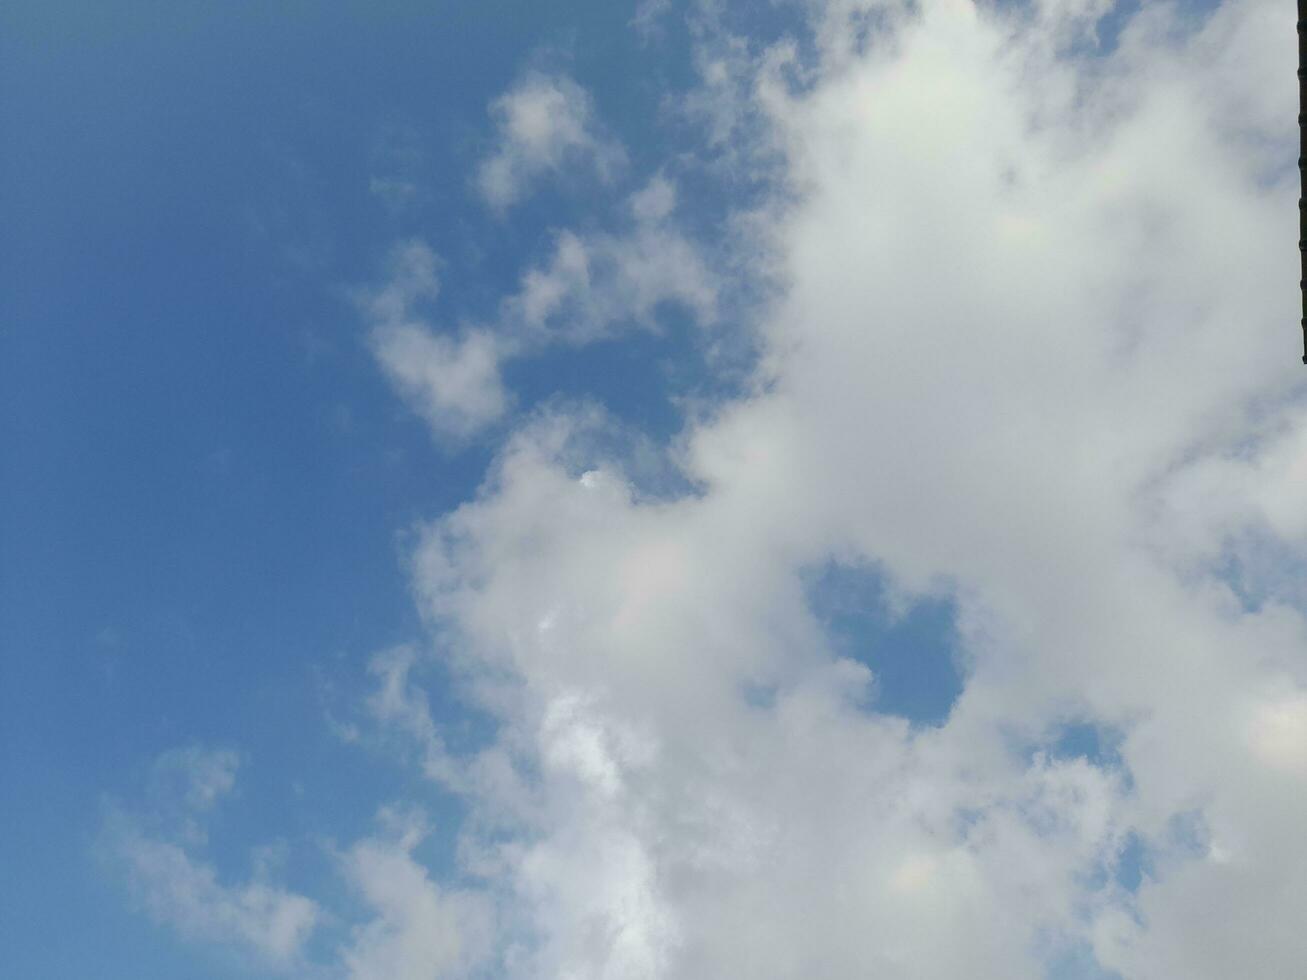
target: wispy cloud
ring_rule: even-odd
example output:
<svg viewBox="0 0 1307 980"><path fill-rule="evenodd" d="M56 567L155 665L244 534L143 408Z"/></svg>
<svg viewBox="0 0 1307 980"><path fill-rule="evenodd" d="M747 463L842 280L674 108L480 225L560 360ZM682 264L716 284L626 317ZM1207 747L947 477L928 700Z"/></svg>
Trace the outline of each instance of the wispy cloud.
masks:
<svg viewBox="0 0 1307 980"><path fill-rule="evenodd" d="M429 198L423 179L428 158L418 131L411 125L392 123L381 129L375 141L371 156L372 174L369 178L368 191L391 213L397 215L411 212Z"/></svg>
<svg viewBox="0 0 1307 980"><path fill-rule="evenodd" d="M558 343L576 346L603 339L631 326L656 330L660 308L670 303L688 311L702 325L714 322L718 303L718 275L710 269L698 247L678 229L673 217L675 187L660 175L630 196L614 231L557 231L549 258L524 270L518 290L502 300L491 323L442 332L422 308L438 295L437 256L421 241L407 241L392 249L386 281L362 296L361 307L370 324L373 353L397 389L443 441L461 442L481 433L504 417L514 402L502 379L502 365L507 359L525 357Z"/></svg>
<svg viewBox="0 0 1307 980"><path fill-rule="evenodd" d="M193 746L163 754L155 763L147 804L142 810L112 809L105 824L104 841L110 858L122 869L135 895L152 917L188 938L234 949L252 955L272 968L293 971L301 964L301 954L321 915L317 902L278 885L261 861L249 881L224 882L213 864L199 855L207 841L206 815L234 788L239 759L234 752Z"/></svg>
<svg viewBox="0 0 1307 980"><path fill-rule="evenodd" d="M503 211L521 199L541 176L560 173L565 167L586 169L602 181L612 180L627 158L621 146L597 127L591 96L567 76L530 72L490 106L497 128L496 148L479 166L476 181L480 193L493 208Z"/></svg>
<svg viewBox="0 0 1307 980"><path fill-rule="evenodd" d="M713 320L717 301L717 284L698 249L668 220L675 205L675 186L661 175L630 197L628 205L633 221L619 233L580 234L567 230L557 233L552 254L545 263L531 267L523 275L519 291L504 303L504 319L512 326L525 328L530 336L579 342L603 337L628 320L651 327L657 306L671 302L691 311L701 323Z"/></svg>
<svg viewBox="0 0 1307 980"><path fill-rule="evenodd" d="M397 246L391 253L386 283L363 298L362 305L371 326L370 340L377 360L403 396L440 436L454 440L465 439L501 417L510 401L500 379L499 363L504 352L501 340L485 329L467 328L452 336L436 332L418 306L435 299L439 290L436 255L422 242L410 241Z"/></svg>

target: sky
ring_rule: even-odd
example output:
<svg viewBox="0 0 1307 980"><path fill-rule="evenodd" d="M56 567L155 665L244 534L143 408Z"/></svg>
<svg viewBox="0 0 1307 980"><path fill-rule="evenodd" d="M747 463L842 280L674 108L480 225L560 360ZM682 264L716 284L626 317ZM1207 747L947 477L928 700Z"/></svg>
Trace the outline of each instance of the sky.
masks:
<svg viewBox="0 0 1307 980"><path fill-rule="evenodd" d="M1294 976L1307 953L1307 378L1300 360L1293 12L1283 3L1078 0L773 0L234 2L19 0L0 7L0 962L20 977L685 980L702 977L1053 980L1216 980Z"/></svg>

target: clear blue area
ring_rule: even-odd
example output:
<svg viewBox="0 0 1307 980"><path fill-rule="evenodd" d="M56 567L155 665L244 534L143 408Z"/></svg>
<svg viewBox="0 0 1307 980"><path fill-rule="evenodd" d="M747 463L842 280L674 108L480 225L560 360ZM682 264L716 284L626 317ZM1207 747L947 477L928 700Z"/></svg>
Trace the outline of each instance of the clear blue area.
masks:
<svg viewBox="0 0 1307 980"><path fill-rule="evenodd" d="M1047 980L1122 980L1118 972L1106 970L1098 964L1091 948L1086 944L1079 944L1071 948L1059 952L1051 958L1046 974Z"/></svg>
<svg viewBox="0 0 1307 980"><path fill-rule="evenodd" d="M1138 834L1131 832L1127 836L1124 846L1119 855L1115 870L1115 882L1129 892L1137 892L1145 875L1151 871L1152 866L1146 843Z"/></svg>
<svg viewBox="0 0 1307 980"><path fill-rule="evenodd" d="M1121 764L1119 748L1122 737L1121 732L1099 725L1075 720L1059 727L1045 751L1051 758L1083 758L1095 766L1112 766Z"/></svg>
<svg viewBox="0 0 1307 980"><path fill-rule="evenodd" d="M874 696L869 708L879 712L901 716L918 725L941 725L964 687L957 657L956 610L950 599L939 597L920 598L905 610L895 611L888 601L886 580L877 569L829 563L809 573L806 583L810 608L825 627L837 653L866 664L874 674Z"/></svg>

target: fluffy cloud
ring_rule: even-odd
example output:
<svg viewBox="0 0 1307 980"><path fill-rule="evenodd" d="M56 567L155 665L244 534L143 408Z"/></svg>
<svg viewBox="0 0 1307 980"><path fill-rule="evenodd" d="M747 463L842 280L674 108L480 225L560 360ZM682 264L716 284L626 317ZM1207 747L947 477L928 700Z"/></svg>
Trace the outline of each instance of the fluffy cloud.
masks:
<svg viewBox="0 0 1307 980"><path fill-rule="evenodd" d="M497 122L498 139L495 151L480 164L476 183L483 197L493 207L502 211L518 201L538 178L546 174L560 172L566 167L583 166L602 180L610 180L626 160L622 147L597 131L591 96L567 76L531 73L491 105L491 113Z"/></svg>
<svg viewBox="0 0 1307 980"><path fill-rule="evenodd" d="M238 761L234 752L190 747L163 754L155 763L147 810L136 814L114 809L106 825L106 845L112 859L119 864L138 898L151 916L189 938L240 950L277 969L292 970L300 964L302 949L320 918L319 904L274 883L265 862L257 862L254 876L244 883L225 883L214 866L195 854L207 841L203 816L234 787Z"/></svg>
<svg viewBox="0 0 1307 980"><path fill-rule="evenodd" d="M503 300L491 326L465 326L454 332L440 332L422 310L439 294L438 259L425 243L409 240L392 249L384 283L361 297L360 307L370 325L373 354L397 389L443 441L463 442L499 421L513 405L500 374L505 360L529 355L553 344L583 345L631 327L657 330L659 310L670 303L688 311L700 324L711 324L716 316L719 283L696 246L678 229L673 218L676 196L675 185L660 175L631 195L614 231L558 231L548 260L525 269L518 291Z"/></svg>
<svg viewBox="0 0 1307 980"><path fill-rule="evenodd" d="M1299 909L1307 908L1307 598L1288 576L1301 573L1304 398L1296 361L1291 132L1291 87L1266 83L1268 65L1293 63L1287 12L1266 0L1229 3L1207 16L1164 2L1129 16L1111 53L1094 51L1100 1L997 5L816 0L803 6L814 43L767 48L708 37L706 85L691 103L714 140L763 142L730 155L727 176L775 183L723 244L758 287L760 361L747 394L690 420L666 459L694 490L677 496L644 481L621 432L594 409L541 411L509 429L478 497L423 528L413 559L414 589L463 696L497 725L485 745L451 753L429 708L413 651L379 654L366 706L374 722L417 749L420 770L465 801L458 884L435 881L419 857L425 821L400 808L383 811L381 831L343 850L342 867L372 912L342 948L338 968L356 977L498 975L529 978L855 977L1002 980L1118 974L1126 980L1292 976L1307 956ZM443 435L478 432L507 409L497 364L557 341L580 344L678 301L706 321L721 314L723 289L677 241L671 184L656 182L632 198L616 232L564 232L487 327L437 335L420 309L436 295L436 259L420 244L399 250L388 282L364 301L380 359L400 391ZM842 656L809 604L807 572L830 565L879 569L903 600L941 596L954 605L966 683L944 723L927 727L875 709L876 665ZM497 106L504 146L481 170L482 191L499 206L571 153L596 160L587 102L564 83L534 77ZM270 951L295 947L314 907L291 895L224 888L180 846L139 835L146 895L184 895L228 936ZM1096 729L1112 751L1068 753L1060 736L1070 724ZM267 938L235 910L287 910L288 925ZM227 769L210 764L201 783L221 790Z"/></svg>
<svg viewBox="0 0 1307 980"><path fill-rule="evenodd" d="M357 928L340 958L349 980L427 980L466 975L486 958L492 933L489 904L483 896L443 889L434 883L412 852L429 831L422 814L385 809L381 812L382 834L356 842L342 857L343 871L376 916Z"/></svg>
<svg viewBox="0 0 1307 980"><path fill-rule="evenodd" d="M435 331L418 306L436 299L439 287L436 255L422 242L410 241L397 246L391 253L386 283L362 298L361 305L371 327L370 339L377 360L408 403L425 418L439 437L455 441L464 440L495 421L507 410L509 399L499 375L500 361L505 352L504 342L490 331L470 327L453 336Z"/></svg>
<svg viewBox="0 0 1307 980"><path fill-rule="evenodd" d="M460 439L472 435L501 416L507 407L507 397L498 371L502 349L493 335L483 330L469 330L457 339L435 334L421 324L400 323L378 327L374 333L376 356L395 384L438 433Z"/></svg>
<svg viewBox="0 0 1307 980"><path fill-rule="evenodd" d="M764 230L778 297L759 326L765 349L754 394L687 428L675 457L699 492L676 500L648 496L561 417L543 417L511 438L479 499L431 525L417 559L417 584L453 660L502 729L496 742L468 759L466 858L500 899L514 976L740 976L1033 977L1093 961L1128 978L1285 976L1307 955L1291 909L1307 907L1302 715L1307 627L1273 570L1234 588L1230 555L1302 554L1295 500L1303 407L1295 382L1292 227L1296 177L1283 130L1288 94L1259 82L1266 63L1292 63L1288 27L1258 0L1225 6L1206 19L1160 4L1130 17L1112 54L1087 53L1101 3L985 9L957 0L922 7L848 3L813 6L817 50L808 61L779 48L757 59L752 98L784 163L782 192L749 225ZM802 571L828 561L875 564L908 594L944 593L956 604L968 677L946 724L924 730L866 708L876 668L839 658L805 602ZM561 239L557 256L517 300L542 321L585 276L589 254ZM1056 732L1071 721L1121 733L1116 756L1070 759L1056 752ZM1146 874L1132 882L1130 848L1145 854Z"/></svg>
<svg viewBox="0 0 1307 980"><path fill-rule="evenodd" d="M627 320L652 327L656 310L662 303L675 303L692 312L700 323L710 323L716 314L717 284L696 247L676 229L669 218L675 206L676 187L661 175L630 197L628 207L633 220L617 234L559 232L549 261L525 272L519 292L505 303L505 319L533 336L583 342L601 337Z"/></svg>

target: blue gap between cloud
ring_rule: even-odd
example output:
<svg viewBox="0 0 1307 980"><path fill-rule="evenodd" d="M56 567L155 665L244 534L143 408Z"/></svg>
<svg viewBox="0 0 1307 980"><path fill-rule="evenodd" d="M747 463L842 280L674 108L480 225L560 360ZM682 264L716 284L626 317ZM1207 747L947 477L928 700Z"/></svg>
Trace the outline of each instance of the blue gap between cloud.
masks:
<svg viewBox="0 0 1307 980"><path fill-rule="evenodd" d="M867 665L876 677L870 710L903 717L915 725L936 726L944 723L964 686L957 659L958 644L955 603L944 597L924 597L896 616L890 608L886 575L874 567L855 567L829 562L804 575L809 608L825 628L837 653Z"/></svg>

